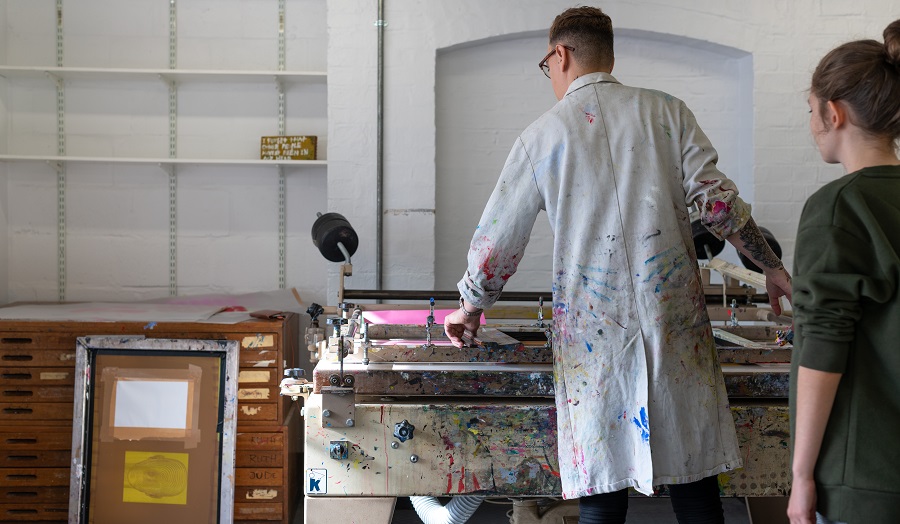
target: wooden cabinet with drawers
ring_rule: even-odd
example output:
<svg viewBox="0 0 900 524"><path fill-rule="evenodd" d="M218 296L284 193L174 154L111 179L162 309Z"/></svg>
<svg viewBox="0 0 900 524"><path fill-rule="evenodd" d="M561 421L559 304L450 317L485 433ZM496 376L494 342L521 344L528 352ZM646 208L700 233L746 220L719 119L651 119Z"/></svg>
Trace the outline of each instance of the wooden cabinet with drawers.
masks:
<svg viewBox="0 0 900 524"><path fill-rule="evenodd" d="M233 324L181 322L140 323L134 322L61 322L0 320L0 522L43 521L66 521L68 509L74 393L75 343L77 337L97 335L141 335L152 338L223 339L240 341L240 358L236 452L234 519L243 522L279 522L289 524L302 498L300 479L302 439L302 426L298 409L291 399L279 396L279 385L285 368L296 367L299 347L299 323L297 314L288 314L284 320L249 320Z"/></svg>

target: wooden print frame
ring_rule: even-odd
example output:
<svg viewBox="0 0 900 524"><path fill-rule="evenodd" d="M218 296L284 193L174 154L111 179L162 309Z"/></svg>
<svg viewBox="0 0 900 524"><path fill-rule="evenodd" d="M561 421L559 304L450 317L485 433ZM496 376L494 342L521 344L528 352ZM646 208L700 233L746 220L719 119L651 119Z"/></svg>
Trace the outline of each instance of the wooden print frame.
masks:
<svg viewBox="0 0 900 524"><path fill-rule="evenodd" d="M102 524L127 521L132 524L170 522L229 524L233 523L237 388L239 349L237 341L214 340L157 339L106 336L77 338L76 365L69 509L69 523Z"/></svg>

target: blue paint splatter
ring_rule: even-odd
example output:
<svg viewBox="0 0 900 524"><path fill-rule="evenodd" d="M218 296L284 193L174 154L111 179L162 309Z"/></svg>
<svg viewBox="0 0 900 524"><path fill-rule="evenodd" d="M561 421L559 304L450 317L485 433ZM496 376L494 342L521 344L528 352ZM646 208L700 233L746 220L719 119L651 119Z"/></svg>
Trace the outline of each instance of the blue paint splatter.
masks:
<svg viewBox="0 0 900 524"><path fill-rule="evenodd" d="M592 346L589 342L585 341L585 344L589 352L592 352Z"/></svg>
<svg viewBox="0 0 900 524"><path fill-rule="evenodd" d="M638 429L641 433L642 440L646 443L649 443L649 425L646 410L643 406L639 411L640 421L637 416L633 418L633 422Z"/></svg>
<svg viewBox="0 0 900 524"><path fill-rule="evenodd" d="M157 324L156 322L151 322L146 325L145 325L143 329L149 329L151 330L155 328Z"/></svg>
<svg viewBox="0 0 900 524"><path fill-rule="evenodd" d="M655 292L659 293L664 285L675 271L680 269L685 266L688 260L685 253L673 253L674 248L669 248L651 257L644 261L645 265L657 264L652 266L650 272L642 282L647 283L654 278L658 278L660 282L656 285Z"/></svg>

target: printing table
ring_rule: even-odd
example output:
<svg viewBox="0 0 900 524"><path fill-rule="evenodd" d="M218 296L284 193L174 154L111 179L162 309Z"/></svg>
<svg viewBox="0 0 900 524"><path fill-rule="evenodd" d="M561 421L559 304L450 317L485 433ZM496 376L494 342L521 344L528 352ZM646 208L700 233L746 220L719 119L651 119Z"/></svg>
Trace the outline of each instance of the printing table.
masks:
<svg viewBox="0 0 900 524"><path fill-rule="evenodd" d="M547 336L549 324L518 323L488 324L479 331L475 347L453 348L437 324L426 335L425 311L422 324L367 324L344 312L345 323L338 321L307 341L320 357L311 381L287 379L282 383L282 395L306 398L303 411L305 428L305 512L307 524L332 521L336 515L367 514L366 522L389 522L395 497L477 495L509 498L560 497L551 348ZM770 323L735 326L714 325L725 380L745 467L718 477L723 496L756 497L784 497L790 487L788 397L790 346L775 343L777 330L786 327ZM347 356L338 358L342 346Z"/></svg>

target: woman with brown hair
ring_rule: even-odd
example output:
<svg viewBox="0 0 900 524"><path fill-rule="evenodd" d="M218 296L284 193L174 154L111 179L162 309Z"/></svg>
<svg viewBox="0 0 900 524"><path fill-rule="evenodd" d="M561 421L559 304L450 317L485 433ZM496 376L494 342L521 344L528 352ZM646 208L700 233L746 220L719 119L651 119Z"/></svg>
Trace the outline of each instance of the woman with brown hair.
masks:
<svg viewBox="0 0 900 524"><path fill-rule="evenodd" d="M835 48L822 59L813 74L809 97L811 133L825 162L842 164L848 174L820 188L806 203L800 220L796 248L793 292L796 328L791 381L792 462L793 484L787 513L793 524L844 522L851 524L900 523L900 379L900 161L897 154L897 141L900 136L900 20L895 20L883 31L884 44L873 40L852 41Z"/></svg>

